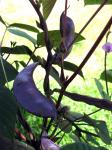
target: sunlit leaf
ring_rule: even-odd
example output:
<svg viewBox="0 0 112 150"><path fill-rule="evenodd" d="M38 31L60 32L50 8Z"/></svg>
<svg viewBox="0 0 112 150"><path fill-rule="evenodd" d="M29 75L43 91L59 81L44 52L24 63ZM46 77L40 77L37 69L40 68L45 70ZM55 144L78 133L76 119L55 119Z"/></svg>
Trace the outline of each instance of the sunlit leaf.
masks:
<svg viewBox="0 0 112 150"><path fill-rule="evenodd" d="M54 48L59 47L61 41L61 37L60 32L59 30L53 30L48 32L49 34L49 36ZM37 37L37 44L42 47L46 46L45 45L44 37L44 33L42 32L38 34ZM79 35L79 37L76 41L75 43L81 41L85 39L83 36ZM77 36L77 33L74 34Z"/></svg>
<svg viewBox="0 0 112 150"><path fill-rule="evenodd" d="M6 24L2 17L0 15L0 22L6 26Z"/></svg>
<svg viewBox="0 0 112 150"><path fill-rule="evenodd" d="M0 135L11 138L13 138L14 134L14 131L16 119L16 115L17 107L15 99L12 93L6 88L0 88Z"/></svg>
<svg viewBox="0 0 112 150"><path fill-rule="evenodd" d="M35 39L31 36L25 32L21 30L10 28L8 30L9 32L18 36L23 37L28 40L34 44L36 44L36 39Z"/></svg>
<svg viewBox="0 0 112 150"><path fill-rule="evenodd" d="M109 100L112 99L108 96L109 95L105 93L107 92L105 92L101 83L99 80L95 79L95 82L99 92L103 99L104 98Z"/></svg>
<svg viewBox="0 0 112 150"><path fill-rule="evenodd" d="M100 4L104 1L100 0L84 0L85 5L93 5ZM107 3L108 4L112 4L112 1L110 0L108 0Z"/></svg>
<svg viewBox="0 0 112 150"><path fill-rule="evenodd" d="M112 70L106 70L107 79L107 83L108 82L112 83ZM103 71L100 76L100 80L101 79L105 81L105 71Z"/></svg>
<svg viewBox="0 0 112 150"><path fill-rule="evenodd" d="M57 0L42 0L43 12L44 18L47 19L51 12Z"/></svg>
<svg viewBox="0 0 112 150"><path fill-rule="evenodd" d="M39 33L39 30L35 27L27 24L17 23L12 23L14 24L10 24L8 27L8 28L13 27L20 28L21 29L25 29L25 30L37 33Z"/></svg>
<svg viewBox="0 0 112 150"><path fill-rule="evenodd" d="M50 74L60 85L60 80L58 71L53 67L51 67Z"/></svg>
<svg viewBox="0 0 112 150"><path fill-rule="evenodd" d="M70 71L75 72L76 69L77 71L78 66L70 62L66 61L64 61L64 66L63 66L65 70L66 70ZM82 70L81 72L80 70L79 75L84 78Z"/></svg>
<svg viewBox="0 0 112 150"><path fill-rule="evenodd" d="M18 72L16 70L11 64L4 60L3 59L3 63L7 77L8 82L14 80ZM7 82L6 81L4 74L3 67L0 61L0 84L4 84L3 85Z"/></svg>

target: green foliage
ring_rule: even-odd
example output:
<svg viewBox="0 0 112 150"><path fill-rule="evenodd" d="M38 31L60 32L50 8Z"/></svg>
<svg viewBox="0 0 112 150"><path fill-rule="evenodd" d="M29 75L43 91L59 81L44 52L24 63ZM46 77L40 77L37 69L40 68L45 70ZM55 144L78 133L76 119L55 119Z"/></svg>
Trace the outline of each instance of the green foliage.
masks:
<svg viewBox="0 0 112 150"><path fill-rule="evenodd" d="M30 35L27 33L23 31L18 29L8 28L8 31L13 34L18 36L23 37L28 40L34 44L36 44L36 39L35 39Z"/></svg>
<svg viewBox="0 0 112 150"><path fill-rule="evenodd" d="M95 147L85 143L79 142L75 142L77 143L69 144L68 144L62 147L61 150L106 150L106 149L102 147L103 148L97 147Z"/></svg>
<svg viewBox="0 0 112 150"><path fill-rule="evenodd" d="M112 83L112 70L110 69L111 70L106 70L107 79L107 83L108 82ZM105 71L103 71L100 76L100 79L105 81Z"/></svg>
<svg viewBox="0 0 112 150"><path fill-rule="evenodd" d="M0 15L0 22L4 24L6 27L6 24L2 17Z"/></svg>
<svg viewBox="0 0 112 150"><path fill-rule="evenodd" d="M85 5L93 5L100 4L104 1L100 0L84 0ZM107 3L108 4L112 4L112 1L110 0L108 0Z"/></svg>
<svg viewBox="0 0 112 150"><path fill-rule="evenodd" d="M70 62L66 61L64 61L63 66L64 69L70 71L74 72L75 71L78 69L78 66ZM79 74L83 79L84 77L82 70L81 72L80 70ZM59 64L59 66L60 66L60 65Z"/></svg>
<svg viewBox="0 0 112 150"><path fill-rule="evenodd" d="M111 111L112 106L111 97L106 93L100 80L94 79L98 90L103 99L104 100L74 93L66 92L68 86L76 76L77 74L84 79L85 79L82 69L90 57L97 46L99 46L96 44L102 40L99 38L85 58L79 66L75 65L74 62L65 61L63 55L67 53L69 46L66 47L67 41L68 43L66 36L62 37L60 30L56 30L46 31L47 29L44 30L46 20L49 16L57 0L39 0L39 6L37 1L35 1L33 6L38 14L40 14L39 18L38 27L35 27L28 24L19 23L7 24L0 16L0 21L6 28L6 32L19 36L26 39L33 44L34 48L30 48L30 44L28 45L18 45L18 41L12 42L11 40L11 47L6 46L2 46L3 43L1 41L0 53L0 57L4 64L0 63L0 72L1 70L0 79L0 134L5 137L12 138L14 137L14 133L16 118L16 113L21 124L21 128L26 130L24 132L20 131L20 134L17 133L16 137L23 139L26 138L26 143L32 145L35 149L39 149L40 142L43 138L48 137L44 140L48 139L50 143L47 142L47 144L52 145L57 142L59 144L66 134L70 139L72 134L72 140L76 143L64 145L60 150L107 150L99 145L111 145L111 139L108 127L106 121L95 119L95 117L90 117L90 115L95 114L97 111L87 114L81 112L71 111L68 107L61 104L64 95L72 99L72 100L81 102L103 109ZM35 115L40 116L41 113L41 121L39 122L37 117L36 123L32 123L32 130L28 123L28 117L24 118L21 117L21 112L17 114L17 106L13 92L16 96L17 100L30 112ZM33 70L29 70L31 69L29 65L30 61L31 61L41 67L45 70L45 77L38 82L42 83L43 88L37 89L33 80ZM16 93L14 88L11 84L12 91L5 87L6 83L14 80L18 73L21 65L25 72L16 79L16 83L15 85L17 89ZM70 33L75 34L75 38L73 37L74 40L70 41L70 47L74 44L77 46L77 42L80 42L85 39L82 34L75 33L69 29L66 34ZM16 55L28 55L29 57L22 60L17 60L15 56L13 65L9 63L6 59L12 56ZM95 4L99 4L103 1L85 0L85 5ZM112 83L112 70L107 70L107 80ZM53 57L56 53L56 55L60 54L61 61L54 63L53 61ZM56 86L52 87L52 80L50 80L50 75L58 84L59 88L58 90ZM100 79L105 81L105 73L104 70L101 74ZM72 71L73 75L69 77L66 76L66 71ZM103 37L102 35L107 32L105 27L105 29L99 37ZM42 51L42 56L39 55L38 49ZM66 30L66 26L62 26L62 31ZM36 38L30 35L30 32L37 36ZM68 16L68 27L71 20ZM40 70L37 75L41 76ZM51 120L47 118L48 116L52 117ZM54 96L57 91L59 95ZM7 81L4 75L4 71L6 75ZM41 4L43 14L41 13ZM46 143L45 144L40 147L45 147ZM110 0L108 4L112 3ZM45 103L47 99L48 104ZM46 129L45 134L43 131ZM22 133L26 134L25 137ZM55 114L53 116L51 112ZM61 47L63 49L58 49ZM42 96L44 100L42 101ZM106 27L109 28L109 25ZM14 63L15 69L13 66ZM38 7L40 9L36 9ZM40 29L42 30L40 33ZM7 58L4 56L8 56ZM73 43L71 42L76 41ZM43 47L47 48L45 49ZM80 108L80 102L79 105Z"/></svg>
<svg viewBox="0 0 112 150"><path fill-rule="evenodd" d="M48 31L49 37L52 43L54 48L59 47L60 41L61 43L61 38L60 31L58 30L51 30L53 31ZM44 32L40 32L37 36L37 45L41 46L42 47L46 46L45 45L44 36ZM79 35L78 40L77 38L76 42L80 42L80 41L85 39L83 36ZM74 34L77 35L77 33Z"/></svg>
<svg viewBox="0 0 112 150"><path fill-rule="evenodd" d="M16 118L17 105L14 97L12 93L9 89L5 88L0 88L0 135L11 138L11 139L14 138L14 133Z"/></svg>
<svg viewBox="0 0 112 150"><path fill-rule="evenodd" d="M95 78L95 82L99 92L102 98L107 99L111 100L110 99L110 96L107 94L106 93L104 90L104 89L100 81L96 79Z"/></svg>
<svg viewBox="0 0 112 150"><path fill-rule="evenodd" d="M47 19L51 12L57 0L51 0L53 1L49 0L42 0L41 3L42 1L43 10L43 14L45 19Z"/></svg>
<svg viewBox="0 0 112 150"><path fill-rule="evenodd" d="M94 127L96 132L98 135L102 140L105 144L111 144L111 138L110 138L108 129L105 121L92 119L90 117L86 116L85 115L84 120L85 122Z"/></svg>
<svg viewBox="0 0 112 150"><path fill-rule="evenodd" d="M21 29L25 29L25 30L33 32L38 33L39 31L37 28L30 25L19 23L12 23L14 24L10 24L8 27L8 28L13 27L20 28Z"/></svg>
<svg viewBox="0 0 112 150"><path fill-rule="evenodd" d="M16 70L11 64L4 60L3 59L3 63L7 77L8 82L14 80L18 72ZM4 74L3 67L0 61L0 73L1 71L0 76L0 84L4 85L7 81L6 80Z"/></svg>

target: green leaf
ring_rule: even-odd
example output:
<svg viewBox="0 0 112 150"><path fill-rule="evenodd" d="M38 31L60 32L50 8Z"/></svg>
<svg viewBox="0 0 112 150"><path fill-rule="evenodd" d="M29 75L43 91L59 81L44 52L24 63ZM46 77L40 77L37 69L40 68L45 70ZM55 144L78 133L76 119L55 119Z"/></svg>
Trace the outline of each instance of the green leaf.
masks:
<svg viewBox="0 0 112 150"><path fill-rule="evenodd" d="M95 147L85 143L80 142L76 142L76 143L64 145L61 149L62 150L106 150L108 149L97 147Z"/></svg>
<svg viewBox="0 0 112 150"><path fill-rule="evenodd" d="M26 67L26 65L24 61L14 61L16 67L16 71L17 69L18 71L21 64L23 67Z"/></svg>
<svg viewBox="0 0 112 150"><path fill-rule="evenodd" d="M61 122L60 120L58 124L60 129L66 133L69 133L72 129L72 125L68 122L70 121L65 120L61 120ZM67 126L67 127L66 128L66 126Z"/></svg>
<svg viewBox="0 0 112 150"><path fill-rule="evenodd" d="M102 0L84 0L85 5L92 5L101 4L102 2ZM112 4L112 0L108 0L107 4Z"/></svg>
<svg viewBox="0 0 112 150"><path fill-rule="evenodd" d="M85 116L83 120L90 125L94 127L96 132L104 143L107 144L111 144L111 138L110 138L108 129L106 124L105 121L100 120L96 120L91 118L86 115Z"/></svg>
<svg viewBox="0 0 112 150"><path fill-rule="evenodd" d="M50 74L59 84L60 86L60 80L58 71L53 67L51 67Z"/></svg>
<svg viewBox="0 0 112 150"><path fill-rule="evenodd" d="M61 41L61 37L60 32L59 30L53 30L48 32L49 36L50 39L52 43L54 48L59 47ZM44 32L42 32L38 34L37 37L37 45L38 45L42 47L46 46L45 45L44 36ZM75 43L81 41L85 39L83 36L79 35L79 37L76 41ZM74 34L77 36L77 33Z"/></svg>
<svg viewBox="0 0 112 150"><path fill-rule="evenodd" d="M77 112L73 112L69 111L65 113L64 116L73 121L80 118L84 116L83 114Z"/></svg>
<svg viewBox="0 0 112 150"><path fill-rule="evenodd" d="M36 44L36 39L35 39L31 36L25 32L20 30L16 29L9 28L8 30L9 32L18 36L23 37L28 40L34 44Z"/></svg>
<svg viewBox="0 0 112 150"><path fill-rule="evenodd" d="M86 135L86 139L87 141L92 143L98 146L100 146L100 145L97 140L97 139L92 136L93 135L87 134Z"/></svg>
<svg viewBox="0 0 112 150"><path fill-rule="evenodd" d="M20 28L21 29L25 29L25 30L37 33L39 33L39 30L35 27L30 25L19 23L12 23L14 24L10 24L8 27L8 28L13 27Z"/></svg>
<svg viewBox="0 0 112 150"><path fill-rule="evenodd" d="M0 22L6 26L6 24L2 17L0 15Z"/></svg>
<svg viewBox="0 0 112 150"><path fill-rule="evenodd" d="M65 70L72 71L73 73L76 69L77 71L78 66L70 62L66 61L64 61L64 66L63 66ZM82 70L81 72L80 70L79 75L83 78L84 78Z"/></svg>
<svg viewBox="0 0 112 150"><path fill-rule="evenodd" d="M43 12L44 18L47 19L51 12L57 0L42 0Z"/></svg>
<svg viewBox="0 0 112 150"><path fill-rule="evenodd" d="M3 150L33 150L35 149L27 144L27 147L25 143L17 140L17 139L12 141L11 139L1 136L0 137L0 149Z"/></svg>
<svg viewBox="0 0 112 150"><path fill-rule="evenodd" d="M108 70L106 71L107 77L107 81L111 83L112 83L112 70ZM101 79L105 81L105 71L103 71L100 76L100 80Z"/></svg>
<svg viewBox="0 0 112 150"><path fill-rule="evenodd" d="M3 60L3 64L6 72L8 82L14 80L16 76L18 73L14 67L9 63L7 61ZM4 76L3 68L1 62L0 63L0 84L4 85L6 82L6 80Z"/></svg>
<svg viewBox="0 0 112 150"><path fill-rule="evenodd" d="M104 98L104 92L103 87L100 81L96 79L94 79L99 92L102 97Z"/></svg>
<svg viewBox="0 0 112 150"><path fill-rule="evenodd" d="M100 81L96 79L94 79L99 92L102 98L110 100L111 98L104 90L102 85Z"/></svg>
<svg viewBox="0 0 112 150"><path fill-rule="evenodd" d="M19 46L15 46L14 48L6 47L2 47L1 49L2 53L11 54L28 54L32 53L31 50L26 46L23 45Z"/></svg>
<svg viewBox="0 0 112 150"><path fill-rule="evenodd" d="M11 138L13 138L14 134L15 123L16 119L16 115L17 107L15 99L11 92L6 88L0 88L0 135Z"/></svg>

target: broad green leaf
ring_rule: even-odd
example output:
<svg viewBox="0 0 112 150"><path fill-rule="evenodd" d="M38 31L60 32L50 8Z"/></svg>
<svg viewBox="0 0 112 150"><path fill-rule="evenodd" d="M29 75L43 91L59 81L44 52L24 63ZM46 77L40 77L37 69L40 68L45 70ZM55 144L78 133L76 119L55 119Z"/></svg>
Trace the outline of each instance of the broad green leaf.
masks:
<svg viewBox="0 0 112 150"><path fill-rule="evenodd" d="M50 71L50 75L60 84L60 80L58 71L53 67L52 67Z"/></svg>
<svg viewBox="0 0 112 150"><path fill-rule="evenodd" d="M105 93L107 92L105 92L101 83L99 80L95 79L95 82L99 92L102 98L110 100L112 98L107 94Z"/></svg>
<svg viewBox="0 0 112 150"><path fill-rule="evenodd" d="M10 24L8 27L8 28L13 27L20 28L21 29L25 29L25 30L37 33L39 33L39 30L35 27L30 25L19 23L12 23L14 24Z"/></svg>
<svg viewBox="0 0 112 150"><path fill-rule="evenodd" d="M65 70L66 70L74 72L78 67L78 66L70 62L66 61L64 61L64 66L63 66ZM80 70L79 75L83 78L84 78L82 70L81 72Z"/></svg>
<svg viewBox="0 0 112 150"><path fill-rule="evenodd" d="M101 96L104 97L104 92L103 87L100 81L96 79L94 79L97 87Z"/></svg>
<svg viewBox="0 0 112 150"><path fill-rule="evenodd" d="M107 144L111 144L111 138L110 138L108 129L106 124L105 121L100 120L96 120L91 118L86 115L85 116L83 120L90 125L94 127L96 132L104 143Z"/></svg>
<svg viewBox="0 0 112 150"><path fill-rule="evenodd" d="M18 72L16 70L11 64L4 60L3 59L3 63L6 73L8 82L14 80ZM0 63L0 86L2 84L3 86L6 82L6 80L4 76L3 68L1 62Z"/></svg>
<svg viewBox="0 0 112 150"><path fill-rule="evenodd" d="M15 123L16 119L16 115L17 107L15 99L11 92L12 91L10 91L6 88L0 88L0 135L11 138L13 138L14 134Z"/></svg>
<svg viewBox="0 0 112 150"><path fill-rule="evenodd" d="M73 112L69 111L67 112L63 115L73 121L75 121L75 120L80 118L84 116L83 114L77 112Z"/></svg>
<svg viewBox="0 0 112 150"><path fill-rule="evenodd" d="M85 143L80 142L76 142L76 143L64 145L61 149L62 150L106 150L108 149L97 147L95 147Z"/></svg>
<svg viewBox="0 0 112 150"><path fill-rule="evenodd" d="M112 70L108 70L106 71L107 77L107 81L111 83L112 83ZM100 80L101 79L105 81L105 71L103 71L100 76Z"/></svg>
<svg viewBox="0 0 112 150"><path fill-rule="evenodd" d="M110 146L111 142L111 138L110 138L108 129L105 121L98 121L96 122L96 126L98 129L98 134L102 140L105 144L109 144Z"/></svg>
<svg viewBox="0 0 112 150"><path fill-rule="evenodd" d="M61 37L60 32L59 30L53 30L48 32L49 34L49 36L54 48L59 47L61 41ZM46 46L45 45L44 37L44 33L42 32L38 34L37 37L37 45L41 46L42 47ZM75 43L81 41L85 39L83 36L79 35L79 37L76 41ZM74 34L77 36L77 33Z"/></svg>
<svg viewBox="0 0 112 150"><path fill-rule="evenodd" d="M2 17L0 15L0 22L4 24L6 27L6 24Z"/></svg>
<svg viewBox="0 0 112 150"><path fill-rule="evenodd" d="M57 0L42 0L43 12L44 18L47 19L51 12Z"/></svg>
<svg viewBox="0 0 112 150"><path fill-rule="evenodd" d="M20 46L15 46L14 48L6 47L2 47L1 49L2 53L11 54L27 54L31 55L29 54L33 52L26 46L22 45Z"/></svg>
<svg viewBox="0 0 112 150"><path fill-rule="evenodd" d="M65 120L61 120L61 122L60 120L58 124L60 129L66 133L69 133L72 129L72 125L68 122L70 121Z"/></svg>
<svg viewBox="0 0 112 150"><path fill-rule="evenodd" d="M85 5L93 5L100 4L104 1L100 0L84 0ZM112 4L112 0L108 0L107 4Z"/></svg>
<svg viewBox="0 0 112 150"><path fill-rule="evenodd" d="M25 32L21 30L9 28L8 30L9 32L18 36L23 37L28 40L34 44L36 44L36 39L35 39L31 36Z"/></svg>
<svg viewBox="0 0 112 150"><path fill-rule="evenodd" d="M87 141L92 143L98 146L100 146L100 145L97 140L97 139L92 136L93 135L87 134L86 135L86 139Z"/></svg>

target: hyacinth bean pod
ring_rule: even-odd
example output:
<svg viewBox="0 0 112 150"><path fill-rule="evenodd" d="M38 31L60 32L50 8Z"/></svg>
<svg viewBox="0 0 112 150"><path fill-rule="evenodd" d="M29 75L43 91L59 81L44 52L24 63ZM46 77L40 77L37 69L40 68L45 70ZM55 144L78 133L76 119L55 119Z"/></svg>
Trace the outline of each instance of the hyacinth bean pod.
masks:
<svg viewBox="0 0 112 150"><path fill-rule="evenodd" d="M57 145L52 141L46 137L42 137L41 142L41 149L44 150L60 150L59 146Z"/></svg>
<svg viewBox="0 0 112 150"><path fill-rule="evenodd" d="M55 118L57 116L57 112L55 106L55 105L51 99L50 100L46 97L37 89L33 79L33 72L37 66L38 64L39 63L34 63L24 68L17 76L14 82L14 87L13 85L14 93L14 94L18 102L29 112L38 116L44 117L47 118Z"/></svg>
<svg viewBox="0 0 112 150"><path fill-rule="evenodd" d="M71 43L73 42L75 35L74 33L75 29L74 23L71 18L70 18L63 13L65 12L63 12L60 18L60 32L62 41L61 42L58 52L55 53L53 57L54 59L53 63L60 63L60 62L63 56L63 60L64 59L68 56L71 51L72 48Z"/></svg>

